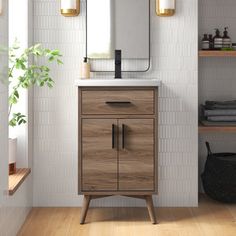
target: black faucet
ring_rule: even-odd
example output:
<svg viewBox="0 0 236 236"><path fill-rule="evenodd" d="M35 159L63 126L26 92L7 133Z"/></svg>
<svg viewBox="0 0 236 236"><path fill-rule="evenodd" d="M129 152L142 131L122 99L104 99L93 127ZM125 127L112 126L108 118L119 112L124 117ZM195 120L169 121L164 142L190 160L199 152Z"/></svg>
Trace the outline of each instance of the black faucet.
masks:
<svg viewBox="0 0 236 236"><path fill-rule="evenodd" d="M121 60L121 50L115 50L115 78L122 78L121 71L121 63L122 65Z"/></svg>

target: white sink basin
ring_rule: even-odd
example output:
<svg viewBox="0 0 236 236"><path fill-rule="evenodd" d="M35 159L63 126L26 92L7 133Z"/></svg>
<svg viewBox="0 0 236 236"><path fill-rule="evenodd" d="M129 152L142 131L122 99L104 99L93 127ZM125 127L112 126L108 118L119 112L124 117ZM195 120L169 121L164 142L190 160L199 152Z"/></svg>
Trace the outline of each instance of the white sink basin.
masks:
<svg viewBox="0 0 236 236"><path fill-rule="evenodd" d="M149 78L143 79L113 79L115 78L109 79L95 79L89 78L91 79L76 79L75 81L75 85L79 87L98 87L115 86L119 87L126 86L142 87L146 86L146 87L150 86L152 87L156 87L160 86L161 82L160 80L156 79L147 79Z"/></svg>

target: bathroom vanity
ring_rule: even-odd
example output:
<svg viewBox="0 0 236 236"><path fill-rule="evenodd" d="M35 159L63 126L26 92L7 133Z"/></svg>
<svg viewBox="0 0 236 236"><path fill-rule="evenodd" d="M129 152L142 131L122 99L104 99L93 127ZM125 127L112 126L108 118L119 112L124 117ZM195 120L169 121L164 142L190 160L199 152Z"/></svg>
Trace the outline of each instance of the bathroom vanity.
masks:
<svg viewBox="0 0 236 236"><path fill-rule="evenodd" d="M78 142L79 148L79 194L84 195L84 200L81 218L81 224L84 224L90 201L93 199L116 195L139 198L146 200L149 213L152 223L156 223L155 211L153 206L152 195L157 193L157 140L158 122L157 118L158 100L158 88L160 84L159 80L143 79L79 79L75 81L78 88L78 96L79 100L78 107L79 114L78 118L79 136Z"/></svg>

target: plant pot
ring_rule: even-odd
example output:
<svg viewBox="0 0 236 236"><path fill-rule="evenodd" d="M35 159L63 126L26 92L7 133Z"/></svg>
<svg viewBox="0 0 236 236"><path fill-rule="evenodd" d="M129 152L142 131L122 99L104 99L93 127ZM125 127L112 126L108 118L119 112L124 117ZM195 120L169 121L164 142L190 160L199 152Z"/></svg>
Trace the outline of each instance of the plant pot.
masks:
<svg viewBox="0 0 236 236"><path fill-rule="evenodd" d="M13 138L9 138L9 175L15 174L16 172L16 163L17 147L17 138L11 139Z"/></svg>

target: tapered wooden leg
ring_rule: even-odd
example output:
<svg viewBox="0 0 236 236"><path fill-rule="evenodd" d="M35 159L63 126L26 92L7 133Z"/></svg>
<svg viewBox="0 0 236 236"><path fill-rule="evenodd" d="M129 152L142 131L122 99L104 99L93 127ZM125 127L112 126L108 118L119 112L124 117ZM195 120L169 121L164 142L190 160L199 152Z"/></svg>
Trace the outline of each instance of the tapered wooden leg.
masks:
<svg viewBox="0 0 236 236"><path fill-rule="evenodd" d="M152 195L148 195L147 197L146 195L146 202L150 218L152 223L154 224L158 223L156 221L155 209L153 203Z"/></svg>
<svg viewBox="0 0 236 236"><path fill-rule="evenodd" d="M81 217L80 224L84 224L88 210L91 198L91 196L89 195L84 195L83 204L82 208Z"/></svg>

